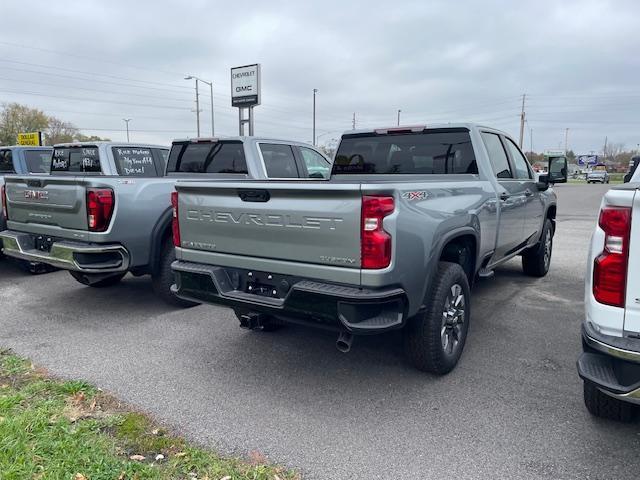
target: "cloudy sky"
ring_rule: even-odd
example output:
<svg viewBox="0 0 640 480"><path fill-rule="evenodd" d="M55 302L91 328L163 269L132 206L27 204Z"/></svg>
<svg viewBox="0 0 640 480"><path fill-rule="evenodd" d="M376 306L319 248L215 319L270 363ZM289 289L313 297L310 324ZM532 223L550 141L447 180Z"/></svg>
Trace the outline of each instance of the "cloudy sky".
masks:
<svg viewBox="0 0 640 480"><path fill-rule="evenodd" d="M567 127L569 147L579 153L601 150L605 139L634 148L640 143L640 33L640 3L632 1L398 1L392 2L331 0L308 2L278 0L233 2L196 0L170 1L2 1L0 5L0 102L17 101L75 123L84 133L125 139L123 118L131 118L132 140L166 143L177 137L195 136L194 82L183 79L188 73L214 82L216 135L237 135L238 112L230 106L230 67L252 63L262 63L263 104L255 109L256 134L312 141L312 89L318 89L317 134L323 144L351 127L354 111L358 128L394 125L400 108L402 124L476 121L500 128L518 138L521 97L526 93L525 149L542 150L563 147ZM210 134L209 96L201 96L202 134Z"/></svg>

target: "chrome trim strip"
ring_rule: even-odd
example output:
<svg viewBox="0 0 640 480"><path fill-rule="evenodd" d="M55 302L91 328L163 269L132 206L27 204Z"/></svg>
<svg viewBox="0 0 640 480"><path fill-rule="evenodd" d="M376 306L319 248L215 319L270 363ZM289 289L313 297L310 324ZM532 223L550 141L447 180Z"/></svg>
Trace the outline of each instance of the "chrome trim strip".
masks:
<svg viewBox="0 0 640 480"><path fill-rule="evenodd" d="M637 352L623 349L606 344L585 334L583 336L588 346L601 352L620 359L637 363L640 363L640 352Z"/></svg>

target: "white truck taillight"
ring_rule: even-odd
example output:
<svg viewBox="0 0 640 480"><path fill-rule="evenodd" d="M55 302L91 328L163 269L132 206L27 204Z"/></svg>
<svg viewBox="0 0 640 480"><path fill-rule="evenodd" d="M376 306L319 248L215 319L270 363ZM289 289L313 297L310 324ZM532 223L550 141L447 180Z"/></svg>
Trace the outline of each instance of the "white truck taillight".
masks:
<svg viewBox="0 0 640 480"><path fill-rule="evenodd" d="M172 230L173 242L174 246L181 247L181 242L180 229L178 217L178 192L174 190L171 194L172 216Z"/></svg>
<svg viewBox="0 0 640 480"><path fill-rule="evenodd" d="M87 188L87 211L88 227L90 231L103 232L108 229L113 212L115 203L113 190L105 188Z"/></svg>
<svg viewBox="0 0 640 480"><path fill-rule="evenodd" d="M395 206L394 198L390 196L362 196L361 225L361 268L366 269L379 269L388 267L391 261L392 241L391 235L383 229L383 218L394 212Z"/></svg>
<svg viewBox="0 0 640 480"><path fill-rule="evenodd" d="M593 279L593 296L600 303L624 308L625 302L626 281L627 275L631 218L631 207L605 207L600 211L599 224L600 228L605 232L605 239L603 252L594 260Z"/></svg>
<svg viewBox="0 0 640 480"><path fill-rule="evenodd" d="M2 212L5 219L8 219L8 207L6 193L6 189L5 185L3 185L0 190L0 194L2 207Z"/></svg>

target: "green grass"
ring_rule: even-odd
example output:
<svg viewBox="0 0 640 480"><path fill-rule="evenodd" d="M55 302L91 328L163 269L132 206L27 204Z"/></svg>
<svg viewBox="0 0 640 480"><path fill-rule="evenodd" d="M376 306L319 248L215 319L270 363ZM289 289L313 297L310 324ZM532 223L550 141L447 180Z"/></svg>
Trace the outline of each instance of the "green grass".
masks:
<svg viewBox="0 0 640 480"><path fill-rule="evenodd" d="M171 479L230 480L272 480L299 479L299 474L267 463L262 455L254 453L251 459L225 458L207 450L191 445L185 440L171 434L145 415L134 411L83 381L62 381L50 378L42 371L37 370L30 362L5 351L0 351L0 480L117 480Z"/></svg>

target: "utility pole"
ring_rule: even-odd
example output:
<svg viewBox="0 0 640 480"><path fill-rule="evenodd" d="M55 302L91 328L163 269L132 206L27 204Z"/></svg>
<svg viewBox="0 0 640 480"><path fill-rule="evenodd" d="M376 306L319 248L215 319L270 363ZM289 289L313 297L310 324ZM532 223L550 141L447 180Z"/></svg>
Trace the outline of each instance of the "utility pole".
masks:
<svg viewBox="0 0 640 480"><path fill-rule="evenodd" d="M400 124L400 115L401 111L399 108L397 111L397 126L401 125Z"/></svg>
<svg viewBox="0 0 640 480"><path fill-rule="evenodd" d="M199 111L200 113L199 104L198 81L202 82L210 86L210 96L211 118L211 134L213 138L215 136L214 117L214 104L213 83L194 76L190 75L185 77L185 80L195 79L196 85L196 103L197 121L198 137L200 136L200 132Z"/></svg>
<svg viewBox="0 0 640 480"><path fill-rule="evenodd" d="M352 125L352 130L355 130L356 126L356 114L357 113L353 112Z"/></svg>
<svg viewBox="0 0 640 480"><path fill-rule="evenodd" d="M316 95L318 91L318 90L314 88L313 91L313 144L315 147L316 143Z"/></svg>
<svg viewBox="0 0 640 480"><path fill-rule="evenodd" d="M605 136L605 140L603 150L603 157L606 161L607 152L607 148L608 138L609 137Z"/></svg>
<svg viewBox="0 0 640 480"><path fill-rule="evenodd" d="M565 147L564 152L565 150L565 155L567 154L568 150L568 136L569 128L566 128L565 131Z"/></svg>
<svg viewBox="0 0 640 480"><path fill-rule="evenodd" d="M525 116L525 102L526 94L522 94L522 105L521 112L520 127L519 146L522 150L524 132Z"/></svg>
<svg viewBox="0 0 640 480"><path fill-rule="evenodd" d="M126 129L127 141L128 143L130 141L129 134L129 123L132 119L131 118L125 119L127 118L123 118L123 122L124 121L126 125Z"/></svg>
<svg viewBox="0 0 640 480"><path fill-rule="evenodd" d="M530 158L529 162L532 163L533 155L534 154L533 149L533 129L534 128L530 127Z"/></svg>

